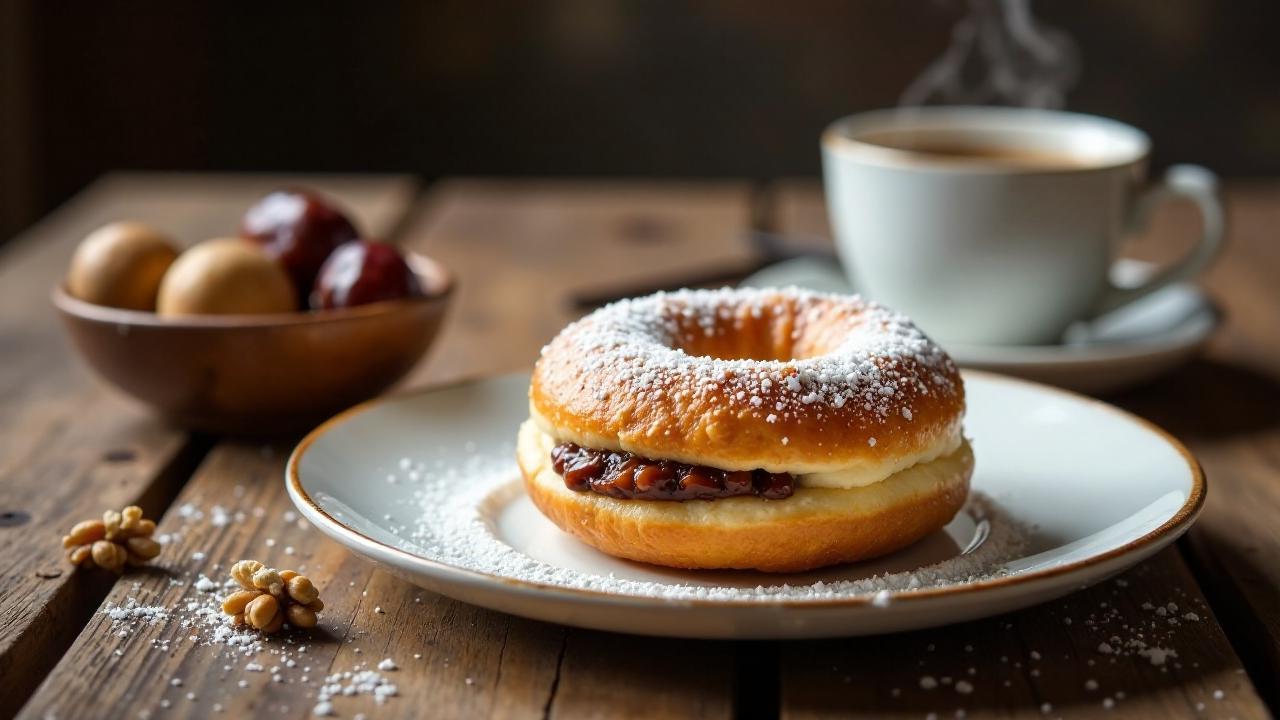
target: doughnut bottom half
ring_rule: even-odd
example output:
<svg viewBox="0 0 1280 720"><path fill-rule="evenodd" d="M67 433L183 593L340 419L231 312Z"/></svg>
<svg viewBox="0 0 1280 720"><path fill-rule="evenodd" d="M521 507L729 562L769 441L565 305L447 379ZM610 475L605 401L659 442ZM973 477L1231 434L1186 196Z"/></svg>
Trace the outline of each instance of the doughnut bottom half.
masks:
<svg viewBox="0 0 1280 720"><path fill-rule="evenodd" d="M610 555L651 564L688 569L751 569L769 572L795 572L881 556L907 546L948 524L967 498L974 462L968 441L950 454L906 469L870 486L848 489L798 487L792 496L778 501L749 496L679 502L617 499L596 493L571 491L551 466L550 451L556 442L529 420L520 428L516 455L527 493L543 514L564 531Z"/></svg>

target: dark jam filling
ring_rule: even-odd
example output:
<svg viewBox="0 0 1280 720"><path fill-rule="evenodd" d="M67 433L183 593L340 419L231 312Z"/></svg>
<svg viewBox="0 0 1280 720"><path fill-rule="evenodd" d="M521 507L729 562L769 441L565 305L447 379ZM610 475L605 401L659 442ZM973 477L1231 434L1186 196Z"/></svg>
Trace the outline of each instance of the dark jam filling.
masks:
<svg viewBox="0 0 1280 720"><path fill-rule="evenodd" d="M577 492L590 491L621 499L666 500L714 499L744 495L755 495L769 499L788 498L793 492L793 476L785 473L770 473L764 470L744 471L729 471L677 462L642 458L629 453L584 448L572 443L562 443L553 449L551 454L554 470L563 477L566 487Z"/></svg>

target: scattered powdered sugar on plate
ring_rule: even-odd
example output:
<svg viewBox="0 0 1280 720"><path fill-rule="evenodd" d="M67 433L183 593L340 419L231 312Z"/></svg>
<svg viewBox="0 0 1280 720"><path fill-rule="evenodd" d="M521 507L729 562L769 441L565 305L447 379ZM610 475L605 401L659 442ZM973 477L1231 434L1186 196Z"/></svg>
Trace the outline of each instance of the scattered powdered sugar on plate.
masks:
<svg viewBox="0 0 1280 720"><path fill-rule="evenodd" d="M492 518L523 492L514 462L474 454L462 466L427 469L423 463L415 467L420 478L411 494L401 500L416 517L410 525L392 529L403 549L435 562L496 577L562 588L675 601L702 600L737 602L816 601L861 598L880 608L892 602L893 594L975 582L1007 575L1005 563L1017 557L1025 546L1028 529L1003 512L999 506L981 493L973 493L964 511L985 524L988 536L974 549L947 560L915 569L853 580L786 582L787 576L761 574L761 585L750 587L647 581L586 572L537 559L508 544L496 533Z"/></svg>

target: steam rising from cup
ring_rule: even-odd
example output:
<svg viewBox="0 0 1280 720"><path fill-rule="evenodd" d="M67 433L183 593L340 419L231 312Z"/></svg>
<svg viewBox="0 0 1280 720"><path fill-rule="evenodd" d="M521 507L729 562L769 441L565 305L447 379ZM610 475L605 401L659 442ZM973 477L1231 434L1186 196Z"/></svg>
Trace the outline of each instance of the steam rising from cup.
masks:
<svg viewBox="0 0 1280 720"><path fill-rule="evenodd" d="M1057 109L1062 107L1079 74L1079 54L1075 42L1062 30L1041 25L1031 13L1030 0L967 0L968 12L953 28L950 44L941 57L931 63L910 85L901 96L900 105L910 107L930 104L999 105Z"/></svg>

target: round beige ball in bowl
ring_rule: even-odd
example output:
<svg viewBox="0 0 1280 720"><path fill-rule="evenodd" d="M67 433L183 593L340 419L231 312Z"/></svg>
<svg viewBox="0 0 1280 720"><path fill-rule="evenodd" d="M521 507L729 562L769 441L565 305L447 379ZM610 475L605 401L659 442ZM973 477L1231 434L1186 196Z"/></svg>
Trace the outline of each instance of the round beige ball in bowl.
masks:
<svg viewBox="0 0 1280 720"><path fill-rule="evenodd" d="M149 311L154 309L161 280L178 254L171 239L162 232L142 223L128 221L108 224L94 231L79 244L72 258L66 281L67 291L77 298L93 304L125 309Z"/></svg>
<svg viewBox="0 0 1280 720"><path fill-rule="evenodd" d="M152 312L105 307L82 301L66 291L65 282L54 286L51 296L72 342L87 363L111 384L180 426L206 431L256 437L276 436L311 427L337 412L379 394L411 371L437 336L453 296L454 277L443 265L426 257L410 256L410 265L423 292L418 296L332 310L262 314L162 316Z"/></svg>
<svg viewBox="0 0 1280 720"><path fill-rule="evenodd" d="M240 238L221 238L201 242L182 253L166 272L160 285L156 306L157 313L164 316L288 313L297 310L294 289L284 270L257 247Z"/></svg>

